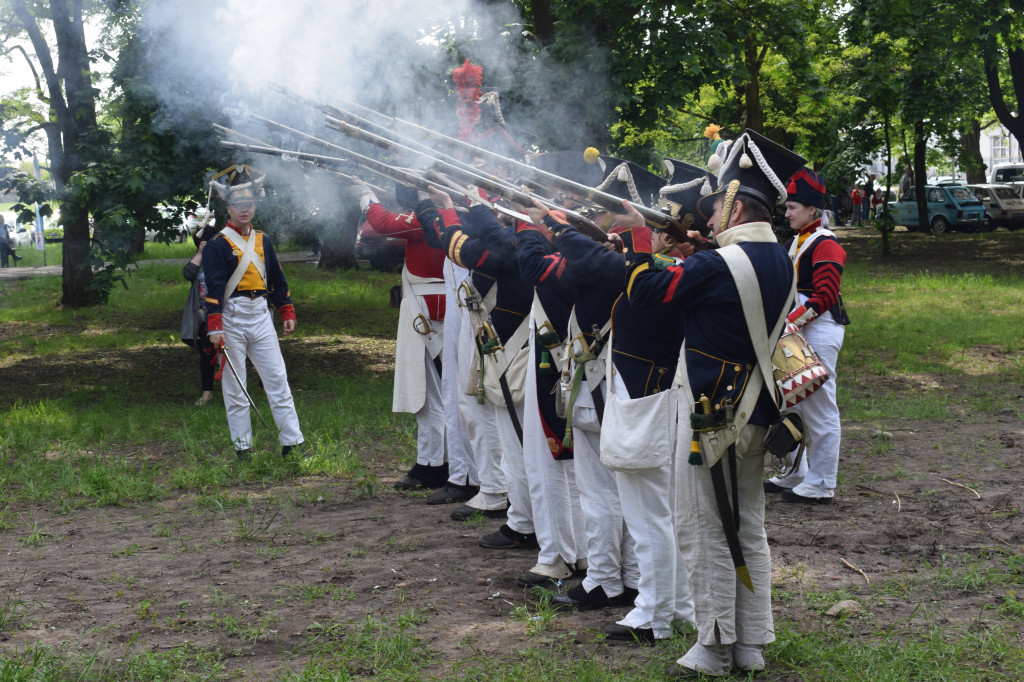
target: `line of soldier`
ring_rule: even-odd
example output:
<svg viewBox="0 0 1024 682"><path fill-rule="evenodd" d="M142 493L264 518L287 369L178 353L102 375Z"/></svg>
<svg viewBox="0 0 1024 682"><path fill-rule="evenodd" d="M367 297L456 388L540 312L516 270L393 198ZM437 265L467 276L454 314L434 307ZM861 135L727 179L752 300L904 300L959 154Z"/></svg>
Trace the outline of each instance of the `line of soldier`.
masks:
<svg viewBox="0 0 1024 682"><path fill-rule="evenodd" d="M698 642L667 671L672 677L764 670L764 646L774 640L770 595L770 559L764 527L764 433L779 413L768 356L794 306L796 279L793 261L770 227L773 207L788 198L821 207L825 189L800 156L752 131L717 147L711 172L679 161L668 161L669 182L629 162L603 156L591 164L572 151L543 154L531 162L544 170L624 198L622 213L595 216L610 232L607 244L583 235L558 210L517 206L530 220L499 219L484 192L457 210L448 194L432 187L429 196L399 186L395 199L404 212L390 212L367 185L355 188L362 208L376 232L406 239L393 409L417 415L418 461L396 486L401 489L434 489L426 505L458 504L451 519L505 518L503 525L479 539L481 548L537 551L537 564L516 579L523 586L553 586L575 576L583 581L552 599L561 608L583 610L619 606L626 615L606 628L607 639L644 643L673 636L673 621L696 624ZM686 225L710 227L709 248L696 250L647 227L630 203L663 206ZM809 319L820 313L803 295L798 315Z"/></svg>

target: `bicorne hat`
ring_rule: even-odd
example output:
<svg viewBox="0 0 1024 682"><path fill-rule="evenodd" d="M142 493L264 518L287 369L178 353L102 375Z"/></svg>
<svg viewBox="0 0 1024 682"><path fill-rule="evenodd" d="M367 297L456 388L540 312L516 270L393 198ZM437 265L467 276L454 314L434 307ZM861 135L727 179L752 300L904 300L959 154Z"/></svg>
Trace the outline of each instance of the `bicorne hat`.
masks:
<svg viewBox="0 0 1024 682"><path fill-rule="evenodd" d="M587 163L579 151L556 151L541 154L532 158L530 162L531 166L574 182L592 188L601 183L603 176L600 167L595 164Z"/></svg>
<svg viewBox="0 0 1024 682"><path fill-rule="evenodd" d="M713 193L717 185L717 180L709 171L676 159L664 158L663 162L669 174L668 184L660 188L661 201L658 208L665 210L682 224L687 229L700 229L705 226L697 226L697 205L701 197Z"/></svg>
<svg viewBox="0 0 1024 682"><path fill-rule="evenodd" d="M232 204L256 200L265 196L263 185L265 174L245 164L239 164L230 167L213 176L210 182L211 189L227 204Z"/></svg>
<svg viewBox="0 0 1024 682"><path fill-rule="evenodd" d="M718 190L701 198L698 205L701 215L707 219L713 212L713 202L718 195L729 192L730 184L735 183L731 196L738 194L758 200L770 209L785 200L787 187L785 180L789 178L807 162L805 158L748 128L736 140L719 144L709 163L709 168L717 172ZM731 202L723 214L724 221L731 212Z"/></svg>
<svg viewBox="0 0 1024 682"><path fill-rule="evenodd" d="M664 179L632 162L605 155L599 155L594 163L601 171L603 179L595 188L596 189L650 208L656 205L660 197L660 190L667 183Z"/></svg>

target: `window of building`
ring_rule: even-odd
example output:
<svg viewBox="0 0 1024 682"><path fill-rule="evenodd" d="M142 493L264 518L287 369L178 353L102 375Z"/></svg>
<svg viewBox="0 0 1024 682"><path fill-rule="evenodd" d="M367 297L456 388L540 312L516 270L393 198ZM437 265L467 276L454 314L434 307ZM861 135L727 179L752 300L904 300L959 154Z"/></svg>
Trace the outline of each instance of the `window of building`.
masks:
<svg viewBox="0 0 1024 682"><path fill-rule="evenodd" d="M992 146L992 162L1004 162L1008 160L1009 156L1009 142L1008 135L1002 134L1004 135L996 135L991 138Z"/></svg>

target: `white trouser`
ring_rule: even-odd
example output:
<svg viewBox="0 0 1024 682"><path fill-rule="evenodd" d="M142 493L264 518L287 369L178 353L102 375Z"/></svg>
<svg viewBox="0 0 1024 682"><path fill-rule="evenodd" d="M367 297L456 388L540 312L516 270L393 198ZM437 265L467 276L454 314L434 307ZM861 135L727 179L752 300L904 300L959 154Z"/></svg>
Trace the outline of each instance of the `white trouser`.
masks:
<svg viewBox="0 0 1024 682"><path fill-rule="evenodd" d="M684 563L689 571L699 643L707 646L740 642L753 645L767 644L775 640L771 607L771 559L764 524L764 493L762 483L765 449L763 443L766 428L747 424L740 433L736 446L737 490L731 492L739 498L739 541L754 589L753 593L738 579L723 531L709 469L706 465L689 465L688 458L691 432L687 404L681 400L679 437L676 450L676 528ZM729 457L725 455L722 468L727 487L730 480ZM716 631L721 641L716 642Z"/></svg>
<svg viewBox="0 0 1024 682"><path fill-rule="evenodd" d="M230 369L225 367L222 376L222 388L232 443L236 450L249 449L252 444L252 430L249 404L242 390L246 385L246 355L251 360L260 376L278 432L280 445L295 445L304 442L288 382L286 370L267 300L263 298L252 299L237 297L228 299L222 309L225 350L238 373L241 387Z"/></svg>
<svg viewBox="0 0 1024 682"><path fill-rule="evenodd" d="M587 545L575 481L573 460L554 460L550 450L539 413L534 350L536 335L531 314L530 354L526 382L523 427L523 457L533 514L533 520L539 548L538 562L553 565L560 556L566 564L573 564L579 558L586 558L577 554L577 547L582 553Z"/></svg>
<svg viewBox="0 0 1024 682"><path fill-rule="evenodd" d="M633 609L617 623L635 628L651 628L657 640L673 636L672 620L694 621L694 609L689 586L689 578L676 537L674 516L674 471L672 462L662 467L628 472L616 471L615 478L625 524L635 543L635 552L639 570L638 595ZM617 372L613 377L615 394L624 399L631 397Z"/></svg>
<svg viewBox="0 0 1024 682"><path fill-rule="evenodd" d="M441 391L441 379L428 351L424 347L423 352L425 366L425 397L423 406L415 414L417 422L417 463L423 466L441 467L445 460L445 417Z"/></svg>
<svg viewBox="0 0 1024 682"><path fill-rule="evenodd" d="M449 482L460 485L478 485L477 472L466 424L463 418L459 402L459 393L464 392L465 384L460 385L461 378L459 352L461 316L455 293L460 283L469 276L468 271L446 260L444 268L445 293L444 340L442 363L441 391L445 429L445 443L449 466Z"/></svg>
<svg viewBox="0 0 1024 682"><path fill-rule="evenodd" d="M516 432L508 408L492 406L496 419L501 456L500 461L503 477L507 484L507 525L514 531L525 534L535 533L533 510L527 479L522 445ZM515 408L520 424L522 424L524 408L523 403L516 403ZM475 498L468 503L474 507Z"/></svg>
<svg viewBox="0 0 1024 682"><path fill-rule="evenodd" d="M614 476L600 461L600 425L587 380L583 379L573 413L573 435L574 465L586 538L587 573L583 581L583 588L589 592L600 585L608 597L620 595L625 586L636 587L640 578L632 538L626 529Z"/></svg>
<svg viewBox="0 0 1024 682"><path fill-rule="evenodd" d="M795 409L804 417L811 444L801 461L798 470L784 479L772 478L773 482L792 489L795 494L814 498L833 497L837 478L841 439L840 415L836 398L837 383L836 368L845 333L845 327L836 323L828 311L800 329L831 377L819 389L798 404ZM801 294L801 303L807 298Z"/></svg>
<svg viewBox="0 0 1024 682"><path fill-rule="evenodd" d="M457 372L458 388L457 402L467 432L471 450L474 458L475 475L481 490L466 504L477 509L503 509L507 505L505 476L502 464L502 450L505 436L499 432L496 410L505 411L489 403L479 404L476 396L467 394L472 366L477 353L472 321L467 310L460 309L460 323Z"/></svg>

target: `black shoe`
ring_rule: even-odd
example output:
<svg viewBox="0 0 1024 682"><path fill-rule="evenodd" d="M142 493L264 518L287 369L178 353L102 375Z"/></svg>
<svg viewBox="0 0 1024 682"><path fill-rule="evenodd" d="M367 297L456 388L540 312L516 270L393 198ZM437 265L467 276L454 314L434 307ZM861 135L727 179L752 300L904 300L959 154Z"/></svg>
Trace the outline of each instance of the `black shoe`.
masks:
<svg viewBox="0 0 1024 682"><path fill-rule="evenodd" d="M580 611L587 611L615 605L615 598L609 598L602 586L598 586L588 593L581 583L564 593L554 595L551 599L552 605L557 608L570 608Z"/></svg>
<svg viewBox="0 0 1024 682"><path fill-rule="evenodd" d="M244 462L248 462L251 458L251 454L249 449L244 449L242 450L236 450L236 455L239 461Z"/></svg>
<svg viewBox="0 0 1024 682"><path fill-rule="evenodd" d="M782 495L783 502L826 505L832 503L834 498L830 497L820 497L822 498L806 497L786 490Z"/></svg>
<svg viewBox="0 0 1024 682"><path fill-rule="evenodd" d="M480 547L495 549L538 549L539 547L535 533L524 534L513 530L507 524L503 524L497 532L481 536L479 540Z"/></svg>
<svg viewBox="0 0 1024 682"><path fill-rule="evenodd" d="M507 515L507 506L505 509L485 510L474 508L467 505L462 505L451 512L450 516L452 520L459 521L467 521L476 518L505 518Z"/></svg>
<svg viewBox="0 0 1024 682"><path fill-rule="evenodd" d="M621 625L616 623L608 626L605 630L607 640L647 643L653 643L655 640L653 629L649 628L635 628L628 626Z"/></svg>
<svg viewBox="0 0 1024 682"><path fill-rule="evenodd" d="M450 504L460 502L465 502L475 496L479 489L477 486L463 485L449 483L426 498L426 505L437 505Z"/></svg>
<svg viewBox="0 0 1024 682"><path fill-rule="evenodd" d="M413 465L409 472L394 485L397 490L412 490L441 488L446 484L448 476L448 463L438 466L425 466L417 463Z"/></svg>
<svg viewBox="0 0 1024 682"><path fill-rule="evenodd" d="M286 445L282 446L281 455L281 459L286 459L291 454L301 454L303 459L312 457L313 453L309 451L304 447L306 443L302 442L294 445Z"/></svg>
<svg viewBox="0 0 1024 682"><path fill-rule="evenodd" d="M614 606L620 606L632 609L635 605L635 601L639 594L638 588L625 587L623 593L611 598Z"/></svg>
<svg viewBox="0 0 1024 682"><path fill-rule="evenodd" d="M792 488L787 488L776 484L770 480L763 480L763 488L764 492L769 493L782 493L789 492Z"/></svg>

